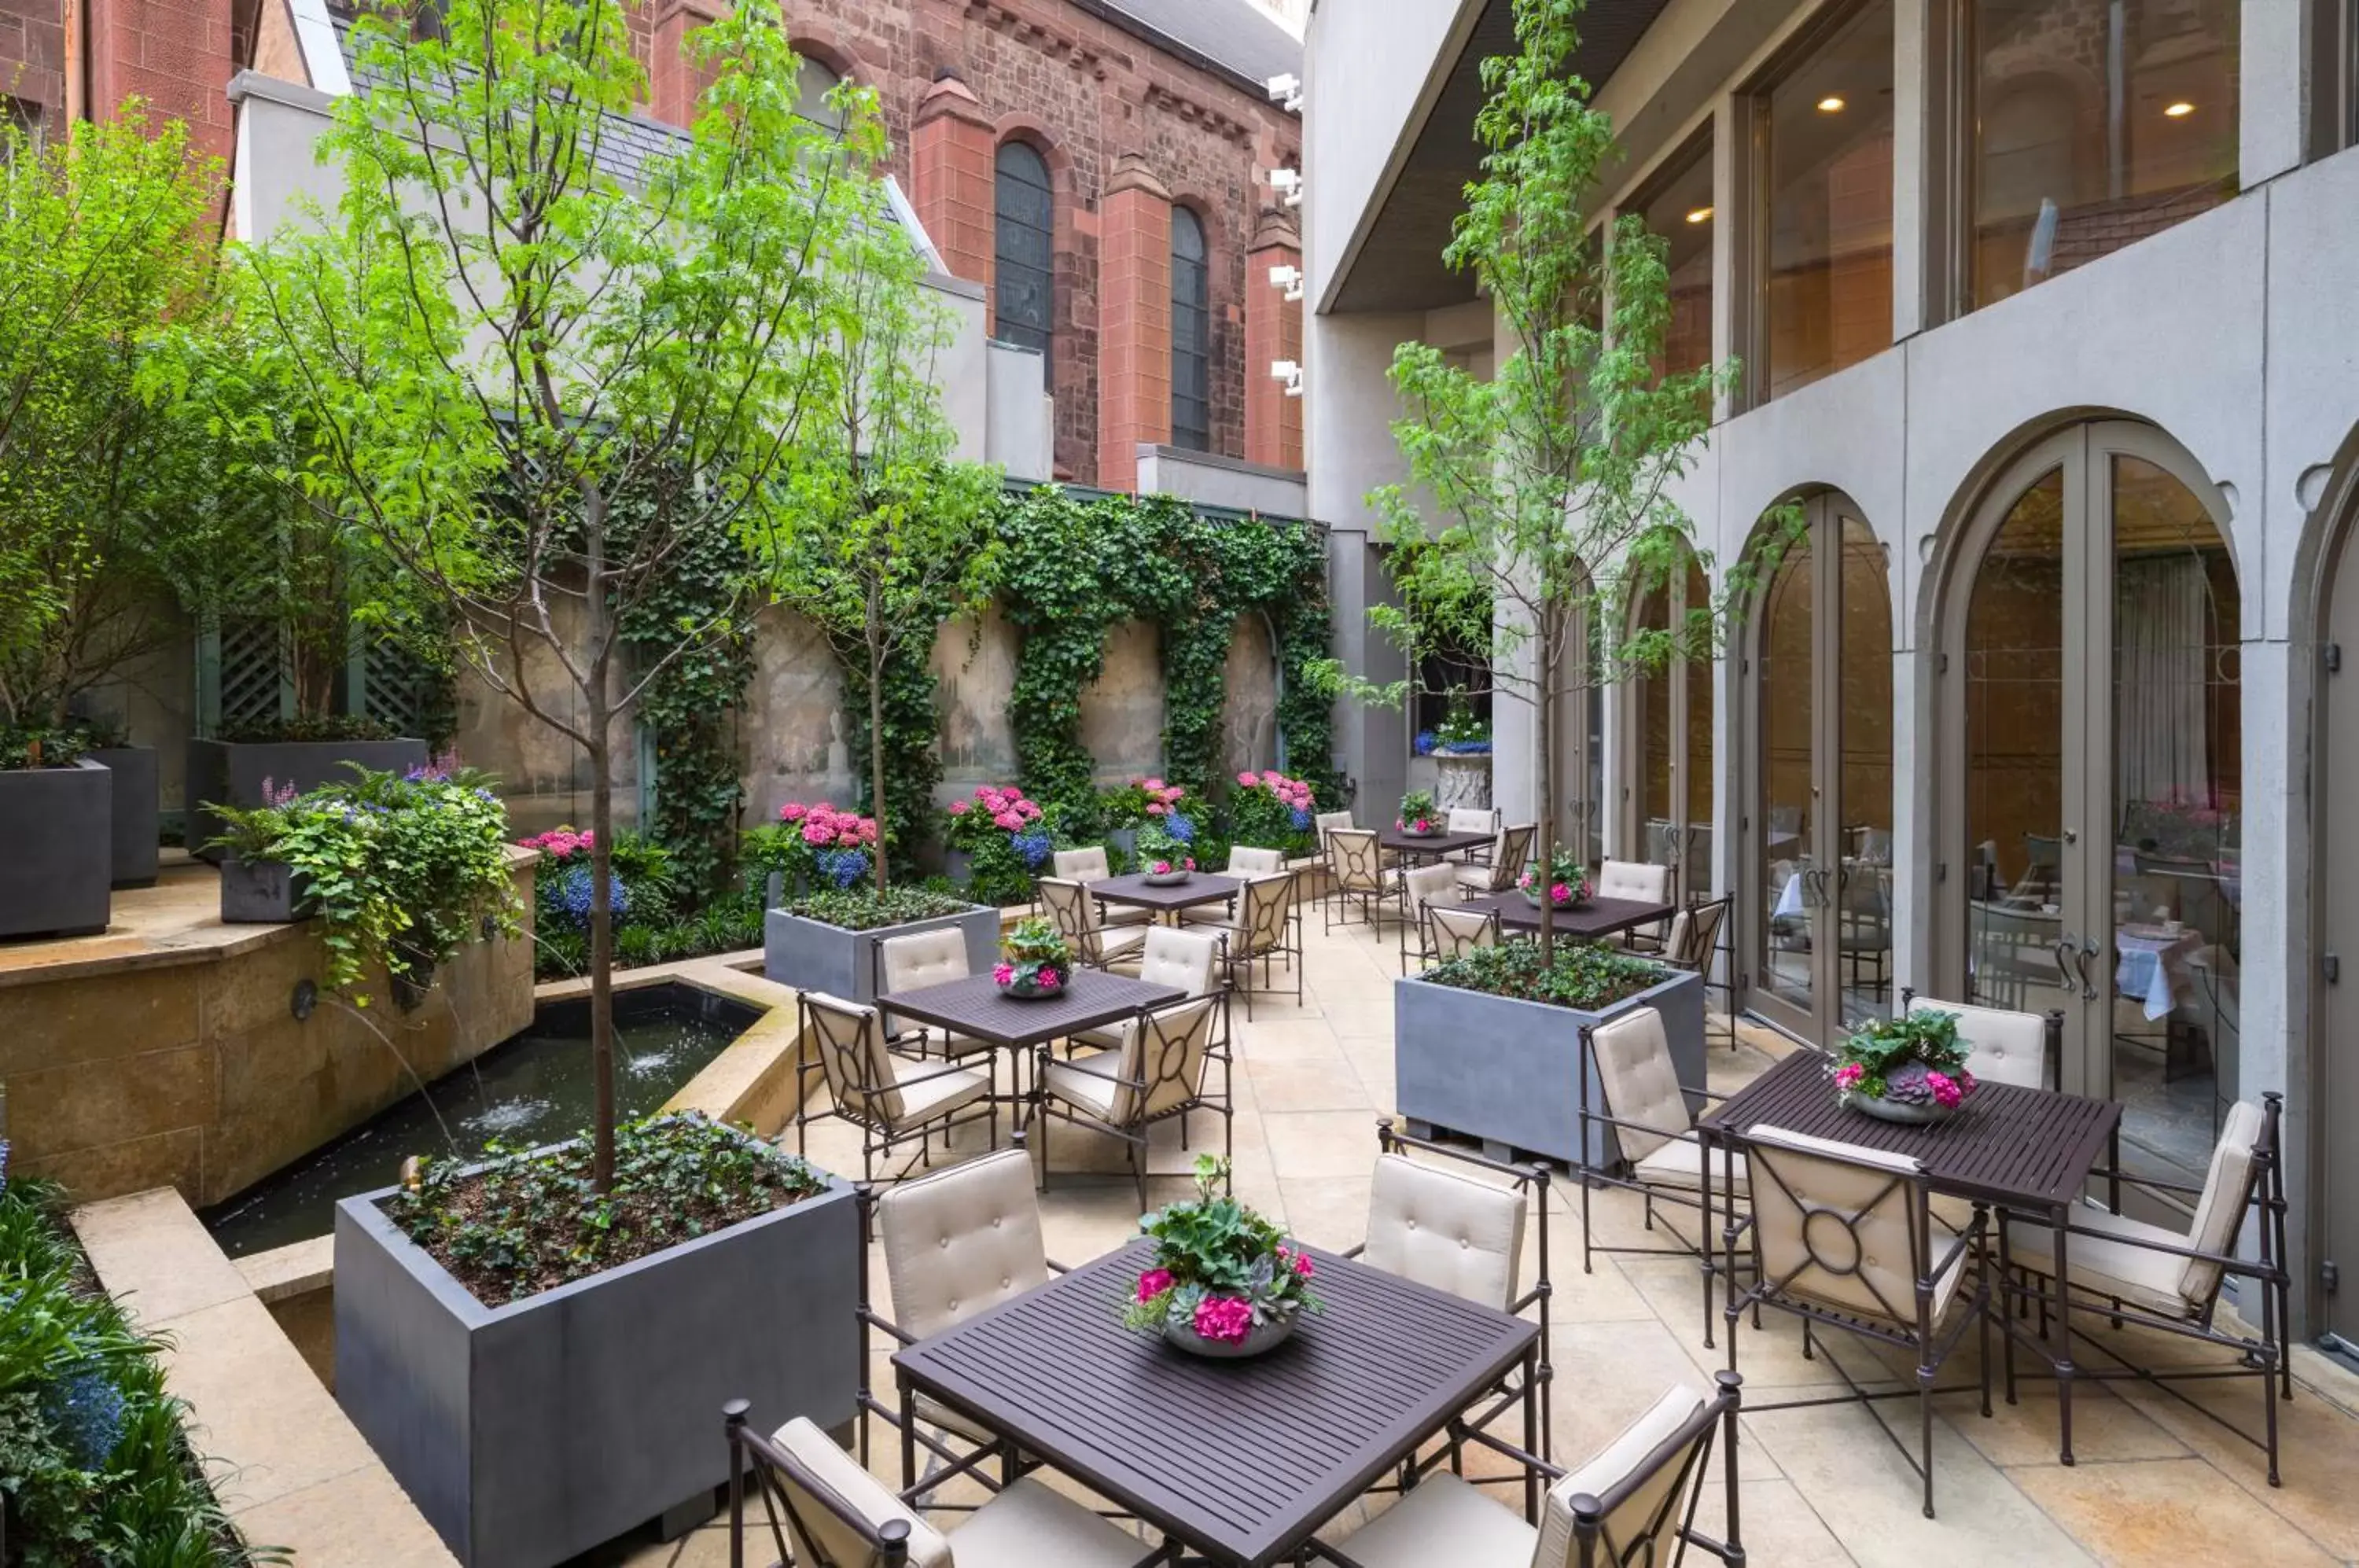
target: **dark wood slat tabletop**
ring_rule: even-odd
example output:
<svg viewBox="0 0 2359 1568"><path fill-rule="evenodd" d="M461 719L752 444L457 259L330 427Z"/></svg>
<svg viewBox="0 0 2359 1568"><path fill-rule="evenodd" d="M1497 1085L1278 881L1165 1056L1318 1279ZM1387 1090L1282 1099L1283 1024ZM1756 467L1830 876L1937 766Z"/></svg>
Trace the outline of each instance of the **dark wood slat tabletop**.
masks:
<svg viewBox="0 0 2359 1568"><path fill-rule="evenodd" d="M1005 996L989 975L972 976L940 985L879 996L876 1006L886 1013L1003 1046L1027 1047L1125 1019L1143 1010L1184 1000L1187 992L1076 964L1065 990L1055 996L1024 999Z"/></svg>
<svg viewBox="0 0 2359 1568"><path fill-rule="evenodd" d="M1122 1327L1121 1312L1153 1250L1145 1241L1104 1258L897 1354L894 1361L912 1387L957 1409L1219 1563L1258 1568L1285 1557L1523 1357L1537 1338L1537 1324L1311 1248L1325 1312L1302 1320L1290 1341L1254 1359L1210 1362Z"/></svg>
<svg viewBox="0 0 2359 1568"><path fill-rule="evenodd" d="M1599 897L1582 909L1556 910L1553 924L1556 932L1581 939L1595 939L1670 919L1677 911L1676 905ZM1538 931L1541 911L1517 890L1470 898L1463 907L1496 914L1502 928L1518 931Z"/></svg>
<svg viewBox="0 0 2359 1568"><path fill-rule="evenodd" d="M1176 910L1229 899L1245 885L1240 878L1200 872L1191 875L1186 881L1167 885L1147 883L1143 875L1136 873L1087 883L1087 889L1103 901L1164 911Z"/></svg>
<svg viewBox="0 0 2359 1568"><path fill-rule="evenodd" d="M1770 1127L1916 1157L1937 1189L1960 1195L2051 1208L2074 1202L2107 1147L2122 1112L2115 1103L2018 1085L1984 1082L1946 1122L1924 1126L1889 1123L1842 1105L1828 1077L1829 1059L1810 1051L1797 1051L1699 1120L1705 1136Z"/></svg>
<svg viewBox="0 0 2359 1568"><path fill-rule="evenodd" d="M1493 843L1497 835L1487 832L1442 832L1426 835L1412 835L1395 828L1377 829L1377 843L1383 850L1398 854L1421 856L1440 856Z"/></svg>

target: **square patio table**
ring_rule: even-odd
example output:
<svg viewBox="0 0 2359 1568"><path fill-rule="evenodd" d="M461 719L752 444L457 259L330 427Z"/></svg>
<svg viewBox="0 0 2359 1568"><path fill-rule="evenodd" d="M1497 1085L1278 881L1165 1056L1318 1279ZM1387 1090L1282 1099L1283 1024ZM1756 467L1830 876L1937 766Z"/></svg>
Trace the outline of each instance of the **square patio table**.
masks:
<svg viewBox="0 0 2359 1568"><path fill-rule="evenodd" d="M1556 910L1553 922L1555 932L1582 940L1595 940L1670 919L1678 910L1674 904L1600 897L1593 898L1584 909ZM1462 908L1495 914L1503 930L1536 931L1540 924L1540 909L1516 891L1482 896L1466 901Z"/></svg>
<svg viewBox="0 0 2359 1568"><path fill-rule="evenodd" d="M1134 873L1088 883L1085 889L1104 902L1143 908L1159 916L1175 915L1187 909L1231 899L1244 886L1242 878L1199 872L1180 883L1161 885L1147 882L1144 873Z"/></svg>
<svg viewBox="0 0 2359 1568"><path fill-rule="evenodd" d="M988 974L907 991L887 993L875 999L879 1009L1005 1048L1021 1050L1131 1018L1142 1010L1184 1000L1187 992L1076 964L1062 993L1049 997L1022 999L1006 996Z"/></svg>
<svg viewBox="0 0 2359 1568"><path fill-rule="evenodd" d="M1420 836L1408 834L1397 828L1385 828L1377 831L1377 842L1381 850L1413 858L1437 858L1495 842L1498 834L1489 832L1443 832Z"/></svg>
<svg viewBox="0 0 2359 1568"><path fill-rule="evenodd" d="M1537 1452L1536 1323L1312 1248L1323 1313L1303 1316L1290 1340L1250 1360L1201 1359L1122 1326L1121 1314L1154 1250L1144 1241L1110 1254L895 1355L899 1384L957 1410L1219 1564L1256 1568L1280 1561L1518 1364L1525 1363L1525 1450ZM1527 1517L1537 1509L1537 1481L1527 1475ZM904 1427L904 1464L914 1463L913 1440Z"/></svg>
<svg viewBox="0 0 2359 1568"><path fill-rule="evenodd" d="M2072 1377L2067 1227L2100 1158L2113 1148L2123 1109L2117 1103L1986 1080L1946 1121L1925 1126L1887 1122L1842 1105L1829 1079L1830 1058L1807 1049L1797 1051L1699 1118L1696 1130L1702 1144L1730 1146L1753 1128L1765 1126L1915 1157L1935 1192L2048 1219L2052 1236L2050 1327L2047 1340L2009 1314L2002 1313L2002 1332L2032 1346L2055 1370L2060 1407L2060 1464L2072 1465L2071 1395ZM1701 1223L1709 1236L1713 1202L1712 1161L1702 1160ZM1730 1297L1735 1292L1733 1236L1728 1259Z"/></svg>

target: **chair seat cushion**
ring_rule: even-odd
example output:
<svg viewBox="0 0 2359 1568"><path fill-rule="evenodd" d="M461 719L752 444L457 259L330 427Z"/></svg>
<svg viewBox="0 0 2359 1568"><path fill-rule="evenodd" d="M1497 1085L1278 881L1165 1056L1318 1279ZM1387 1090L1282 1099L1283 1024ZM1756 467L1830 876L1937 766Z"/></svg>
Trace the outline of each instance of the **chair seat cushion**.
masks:
<svg viewBox="0 0 2359 1568"><path fill-rule="evenodd" d="M1129 925L1101 929L1098 938L1098 952L1101 963L1126 956L1136 961L1143 947L1147 935L1147 928L1143 925Z"/></svg>
<svg viewBox="0 0 2359 1568"><path fill-rule="evenodd" d="M1229 903L1209 903L1185 909L1180 912L1182 924L1196 925L1227 926L1232 923L1234 917Z"/></svg>
<svg viewBox="0 0 2359 1568"><path fill-rule="evenodd" d="M1686 1424L1706 1402L1706 1395L1694 1384L1676 1384L1590 1459L1571 1470L1550 1487L1543 1533L1555 1562L1564 1561L1560 1548L1571 1547L1571 1500L1584 1494L1601 1499L1639 1470L1646 1460ZM1676 1459L1658 1469L1607 1518L1606 1539L1618 1548L1646 1552L1632 1562L1665 1562L1675 1542L1658 1535L1653 1552L1636 1545L1683 1473ZM1680 1512L1674 1505L1665 1524L1675 1528Z"/></svg>
<svg viewBox="0 0 2359 1568"><path fill-rule="evenodd" d="M800 1462L821 1486L875 1529L896 1519L908 1522L908 1560L913 1568L949 1568L954 1558L947 1539L906 1506L806 1417L795 1418L775 1431L771 1442ZM865 1546L856 1530L809 1496L800 1496L798 1506L821 1553L858 1562ZM797 1540L798 1556L804 1542Z"/></svg>
<svg viewBox="0 0 2359 1568"><path fill-rule="evenodd" d="M1343 1552L1366 1568L1530 1568L1538 1541L1538 1531L1516 1512L1481 1494L1476 1486L1447 1472L1437 1473L1400 1497L1388 1509L1341 1543Z"/></svg>
<svg viewBox="0 0 2359 1568"><path fill-rule="evenodd" d="M1455 868L1455 880L1459 887L1479 891L1491 891L1495 869L1487 864L1469 863L1458 865Z"/></svg>
<svg viewBox="0 0 2359 1568"><path fill-rule="evenodd" d="M894 1044L901 1051L913 1051L920 1055L942 1055L955 1060L995 1049L993 1042L929 1026L909 1026L896 1038Z"/></svg>
<svg viewBox="0 0 2359 1568"><path fill-rule="evenodd" d="M1010 1484L951 1532L956 1568L1129 1568L1149 1557L1149 1545L1088 1508L1028 1476Z"/></svg>
<svg viewBox="0 0 2359 1568"><path fill-rule="evenodd" d="M945 1116L986 1096L991 1087L987 1076L970 1070L934 1073L919 1076L919 1082L904 1082L900 1089L904 1108L903 1122L912 1123Z"/></svg>
<svg viewBox="0 0 2359 1568"><path fill-rule="evenodd" d="M2072 1223L2081 1229L2105 1232L2103 1236L2074 1234L2067 1238L2067 1263L2072 1285L2095 1294L2119 1298L2169 1317L2188 1316L2191 1306L2179 1290L2186 1259L2176 1255L2153 1249L2154 1244L2182 1247L2189 1246L2185 1234L2083 1204L2071 1212ZM2046 1275L2052 1268L2054 1236L2049 1225L2017 1219L2006 1225L2010 1260L2017 1267Z"/></svg>
<svg viewBox="0 0 2359 1568"><path fill-rule="evenodd" d="M1118 1052L1109 1051L1061 1061L1049 1061L1040 1084L1043 1090L1101 1119L1111 1119L1120 1084L1115 1075L1118 1065Z"/></svg>
<svg viewBox="0 0 2359 1568"><path fill-rule="evenodd" d="M1667 1141L1636 1162L1632 1170L1638 1180L1660 1185L1700 1191L1704 1146L1691 1138L1674 1138ZM1744 1155L1716 1152L1712 1165L1712 1185L1715 1194L1748 1192L1749 1173Z"/></svg>
<svg viewBox="0 0 2359 1568"><path fill-rule="evenodd" d="M1114 927L1143 926L1152 923L1155 918L1153 910L1136 906L1106 905L1102 907L1100 919L1102 926Z"/></svg>

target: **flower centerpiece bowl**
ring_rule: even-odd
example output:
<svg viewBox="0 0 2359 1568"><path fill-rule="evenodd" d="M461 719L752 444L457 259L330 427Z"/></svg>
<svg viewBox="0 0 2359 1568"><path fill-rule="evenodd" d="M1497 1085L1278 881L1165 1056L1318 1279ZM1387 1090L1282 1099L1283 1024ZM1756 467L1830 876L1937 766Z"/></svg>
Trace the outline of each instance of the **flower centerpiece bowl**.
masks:
<svg viewBox="0 0 2359 1568"><path fill-rule="evenodd" d="M1126 1327L1158 1334L1178 1351L1210 1358L1234 1359L1261 1355L1289 1338L1302 1312L1324 1310L1310 1283L1315 1271L1310 1258L1266 1218L1230 1193L1228 1162L1217 1157L1201 1154L1195 1162L1196 1197L1141 1216L1141 1230L1158 1241L1153 1260L1139 1279L1124 1317Z"/></svg>
<svg viewBox="0 0 2359 1568"><path fill-rule="evenodd" d="M1535 909L1546 902L1558 910L1571 911L1587 908L1594 896L1594 884L1589 879L1577 854L1560 844L1551 854L1547 876L1543 879L1537 861L1527 866L1516 883L1523 898Z"/></svg>
<svg viewBox="0 0 2359 1568"><path fill-rule="evenodd" d="M1933 1124L1948 1119L1979 1086L1966 1065L1971 1048L1958 1037L1956 1014L1930 1009L1896 1018L1869 1020L1843 1040L1835 1051L1832 1079L1845 1105L1879 1119L1904 1124Z"/></svg>
<svg viewBox="0 0 2359 1568"><path fill-rule="evenodd" d="M1016 999L1036 999L1060 995L1074 969L1071 949L1053 923L1037 916L1019 922L1005 940L1003 960L994 971L994 980L1003 994Z"/></svg>
<svg viewBox="0 0 2359 1568"><path fill-rule="evenodd" d="M1136 846L1143 881L1152 886L1169 886L1188 882L1196 866L1190 845L1159 823L1152 823L1137 831Z"/></svg>
<svg viewBox="0 0 2359 1568"><path fill-rule="evenodd" d="M1419 837L1430 836L1441 831L1442 824L1433 793L1430 790L1419 789L1408 792L1402 799L1396 822L1396 829L1407 836Z"/></svg>

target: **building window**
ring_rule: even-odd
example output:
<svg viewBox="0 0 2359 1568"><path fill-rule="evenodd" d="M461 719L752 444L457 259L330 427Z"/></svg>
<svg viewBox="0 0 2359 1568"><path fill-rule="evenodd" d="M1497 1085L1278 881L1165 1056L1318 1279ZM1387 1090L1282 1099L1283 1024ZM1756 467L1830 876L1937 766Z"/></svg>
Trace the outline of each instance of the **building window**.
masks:
<svg viewBox="0 0 2359 1568"><path fill-rule="evenodd" d="M1706 133L1672 157L1627 205L1639 215L1648 231L1666 241L1669 310L1658 363L1663 375L1690 375L1712 364L1712 262L1714 217L1711 135Z"/></svg>
<svg viewBox="0 0 2359 1568"><path fill-rule="evenodd" d="M1891 345L1893 320L1892 255L1894 184L1893 16L1889 2L1869 5L1817 38L1756 98L1754 115L1757 314L1752 363L1756 400L1777 397L1871 356Z"/></svg>
<svg viewBox="0 0 2359 1568"><path fill-rule="evenodd" d="M1171 441L1176 447L1200 452L1211 452L1209 272L1206 240L1200 218L1187 207L1173 207L1171 214L1171 333L1172 348Z"/></svg>
<svg viewBox="0 0 2359 1568"><path fill-rule="evenodd" d="M840 74L820 60L804 56L800 60L798 80L797 114L813 124L840 134L843 129L844 116L840 107L829 101L828 95L842 81Z"/></svg>
<svg viewBox="0 0 2359 1568"><path fill-rule="evenodd" d="M1970 305L1980 309L2227 201L2238 188L2238 5L2214 0L1969 0L1966 40L1970 100L1965 117Z"/></svg>
<svg viewBox="0 0 2359 1568"><path fill-rule="evenodd" d="M1040 154L1026 143L1004 142L997 151L995 185L995 334L1000 340L1040 351L1044 361L1044 381L1052 383L1053 289L1052 259L1053 206L1049 170Z"/></svg>

